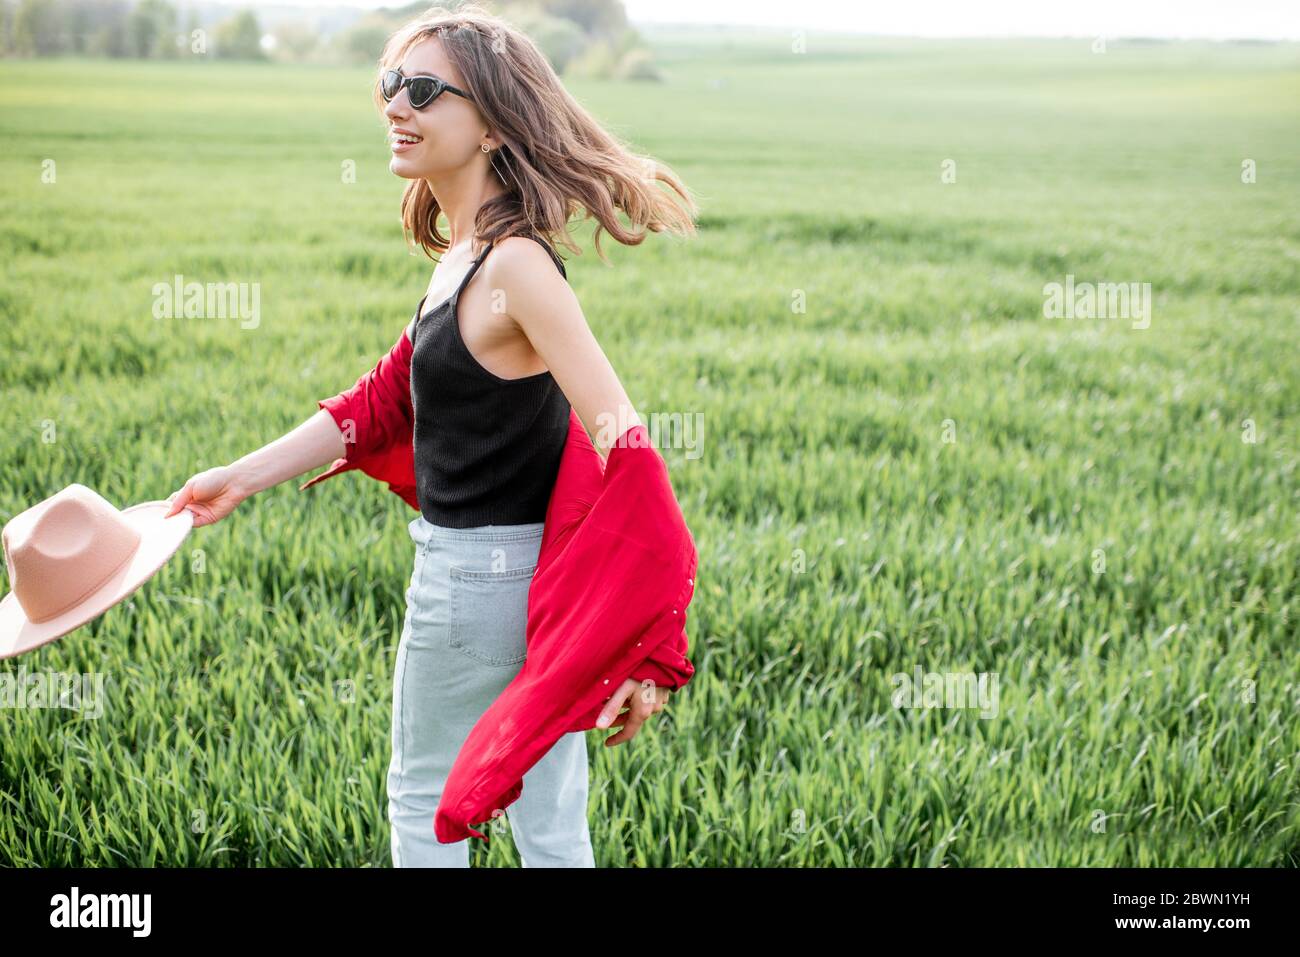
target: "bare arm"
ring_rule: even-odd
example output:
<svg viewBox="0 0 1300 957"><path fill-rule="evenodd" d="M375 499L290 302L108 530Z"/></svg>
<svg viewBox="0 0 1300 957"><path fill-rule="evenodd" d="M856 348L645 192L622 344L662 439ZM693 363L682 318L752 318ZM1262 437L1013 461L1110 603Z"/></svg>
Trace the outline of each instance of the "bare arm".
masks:
<svg viewBox="0 0 1300 957"><path fill-rule="evenodd" d="M508 238L501 243L495 262L496 276L491 284L503 290L507 312L545 363L592 437L594 447L606 461L611 448L624 431L641 422L612 366L590 328L573 291L555 269L546 252L531 240ZM605 746L615 746L634 738L645 721L668 703L671 689L630 677L609 696L598 719L597 727L621 729L603 741Z"/></svg>
<svg viewBox="0 0 1300 957"><path fill-rule="evenodd" d="M625 430L641 422L621 382L592 331L572 289L556 269L545 250L532 240L509 238L500 243L496 255L487 261L492 273L491 285L503 291L507 314L522 331L546 365L592 438L593 445L602 458L607 460L610 448Z"/></svg>
<svg viewBox="0 0 1300 957"><path fill-rule="evenodd" d="M229 465L235 474L237 483L245 492L247 497L308 471L324 466L345 455L345 446L342 436L332 416L325 409L318 409L315 414L286 434L257 450L249 453Z"/></svg>
<svg viewBox="0 0 1300 957"><path fill-rule="evenodd" d="M229 514L243 500L267 488L343 457L346 450L342 435L332 416L324 409L319 409L314 415L284 435L228 465L215 467L194 475L176 492L169 497L172 504L168 516L186 508L195 514L195 527L214 523Z"/></svg>

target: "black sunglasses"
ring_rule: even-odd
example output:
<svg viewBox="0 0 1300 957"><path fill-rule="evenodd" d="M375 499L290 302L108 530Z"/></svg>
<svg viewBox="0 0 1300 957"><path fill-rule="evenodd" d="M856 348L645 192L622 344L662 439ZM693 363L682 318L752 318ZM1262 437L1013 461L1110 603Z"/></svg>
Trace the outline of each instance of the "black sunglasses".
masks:
<svg viewBox="0 0 1300 957"><path fill-rule="evenodd" d="M380 90L385 101L390 101L399 94L402 89L406 86L412 108L419 110L425 107L445 91L470 99L468 94L437 77L428 75L403 76L399 71L389 70L384 73L380 85Z"/></svg>

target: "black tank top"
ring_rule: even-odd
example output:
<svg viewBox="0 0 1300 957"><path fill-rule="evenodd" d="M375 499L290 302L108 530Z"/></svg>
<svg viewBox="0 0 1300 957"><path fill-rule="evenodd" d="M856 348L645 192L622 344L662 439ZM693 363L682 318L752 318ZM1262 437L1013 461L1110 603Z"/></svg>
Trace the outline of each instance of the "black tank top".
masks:
<svg viewBox="0 0 1300 957"><path fill-rule="evenodd" d="M490 243L470 266L454 293L426 314L421 313L427 293L418 306L409 332L413 346L410 375L414 419L413 438L417 496L423 518L432 524L455 528L543 522L568 434L571 405L549 371L513 379L503 379L481 366L462 340L457 314L458 298L492 247ZM562 261L542 238L530 236L545 247L567 280Z"/></svg>

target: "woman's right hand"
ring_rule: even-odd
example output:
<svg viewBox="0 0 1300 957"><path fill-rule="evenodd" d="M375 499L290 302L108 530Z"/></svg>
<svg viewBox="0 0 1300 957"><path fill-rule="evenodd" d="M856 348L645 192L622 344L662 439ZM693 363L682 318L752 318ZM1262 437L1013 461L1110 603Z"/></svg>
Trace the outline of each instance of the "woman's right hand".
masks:
<svg viewBox="0 0 1300 957"><path fill-rule="evenodd" d="M171 505L167 513L168 516L178 513L182 508L187 508L194 514L193 527L200 527L212 524L230 514L237 505L248 496L237 485L235 471L228 466L218 466L196 474L186 481L182 488L167 498Z"/></svg>

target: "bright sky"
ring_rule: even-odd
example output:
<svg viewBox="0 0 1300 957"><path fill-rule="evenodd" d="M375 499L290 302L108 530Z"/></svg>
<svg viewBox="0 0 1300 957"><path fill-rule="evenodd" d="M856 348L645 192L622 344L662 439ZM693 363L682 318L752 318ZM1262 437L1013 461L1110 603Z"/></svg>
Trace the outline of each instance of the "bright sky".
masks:
<svg viewBox="0 0 1300 957"><path fill-rule="evenodd" d="M1300 39L1300 4L1292 0L1080 0L1062 3L1039 0L908 0L901 2L826 0L801 0L797 3L774 0L624 0L631 20L647 22L741 22L797 29L843 30L900 35L941 36L1133 36Z"/></svg>
<svg viewBox="0 0 1300 957"><path fill-rule="evenodd" d="M1149 36L1170 37L1300 39L1300 4L1294 0L1070 0L1064 3L1039 0L906 0L900 3L877 0L800 0L796 4L786 0L623 0L633 23L715 23L761 25L785 29L845 31L924 36ZM266 0L271 5L379 7L398 5L397 0Z"/></svg>

